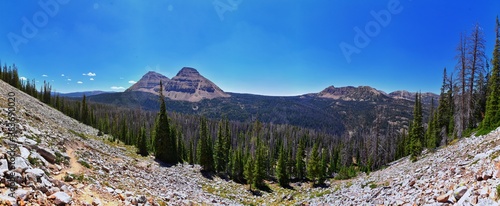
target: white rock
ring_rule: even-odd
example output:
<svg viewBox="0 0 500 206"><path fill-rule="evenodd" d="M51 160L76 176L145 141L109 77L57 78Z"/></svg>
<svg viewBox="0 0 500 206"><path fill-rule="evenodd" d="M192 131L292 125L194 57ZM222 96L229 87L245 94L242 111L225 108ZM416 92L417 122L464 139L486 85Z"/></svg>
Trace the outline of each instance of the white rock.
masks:
<svg viewBox="0 0 500 206"><path fill-rule="evenodd" d="M55 199L54 203L57 205L63 205L71 203L72 199L73 198L66 193L64 192L58 192L52 195Z"/></svg>
<svg viewBox="0 0 500 206"><path fill-rule="evenodd" d="M21 157L16 157L15 160L14 164L14 168L18 169L19 168L24 170L25 169L29 167L25 159Z"/></svg>
<svg viewBox="0 0 500 206"><path fill-rule="evenodd" d="M37 177L41 177L46 174L45 173L43 170L36 168L34 169L29 169L24 172L29 173L35 174Z"/></svg>
<svg viewBox="0 0 500 206"><path fill-rule="evenodd" d="M21 158L22 157L26 159L29 157L30 153L30 151L24 147L20 146L19 149L21 154Z"/></svg>

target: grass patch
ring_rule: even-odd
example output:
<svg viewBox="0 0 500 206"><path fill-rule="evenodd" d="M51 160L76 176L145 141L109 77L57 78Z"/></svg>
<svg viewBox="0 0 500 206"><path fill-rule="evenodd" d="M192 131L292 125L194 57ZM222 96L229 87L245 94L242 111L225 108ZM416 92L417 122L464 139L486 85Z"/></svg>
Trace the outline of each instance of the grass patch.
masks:
<svg viewBox="0 0 500 206"><path fill-rule="evenodd" d="M79 160L78 163L79 163L83 166L89 169L91 169L91 165L85 161L83 160Z"/></svg>
<svg viewBox="0 0 500 206"><path fill-rule="evenodd" d="M69 165L69 161L59 152L55 152L56 157L55 162L56 164L60 164Z"/></svg>
<svg viewBox="0 0 500 206"><path fill-rule="evenodd" d="M485 128L481 128L483 129L479 129L476 133L476 136L480 136L488 134L492 131L493 131L493 129Z"/></svg>
<svg viewBox="0 0 500 206"><path fill-rule="evenodd" d="M498 151L494 152L490 157L492 161L493 160L500 156L500 151Z"/></svg>
<svg viewBox="0 0 500 206"><path fill-rule="evenodd" d="M29 163L33 166L41 166L43 165L40 159L31 157L30 155L28 158Z"/></svg>
<svg viewBox="0 0 500 206"><path fill-rule="evenodd" d="M500 195L500 184L498 186L497 184L496 190L496 195L497 193L496 197L497 195L496 199L498 200Z"/></svg>
<svg viewBox="0 0 500 206"><path fill-rule="evenodd" d="M373 183L368 186L372 189L374 189L378 187L378 185L377 184Z"/></svg>
<svg viewBox="0 0 500 206"><path fill-rule="evenodd" d="M458 138L454 138L449 144L450 145L454 145L460 140Z"/></svg>
<svg viewBox="0 0 500 206"><path fill-rule="evenodd" d="M64 181L67 182L73 182L71 181L75 180L79 182L82 183L87 180L87 179L83 173L79 173L81 174L68 174L64 177Z"/></svg>
<svg viewBox="0 0 500 206"><path fill-rule="evenodd" d="M330 192L326 190L321 191L314 192L310 195L310 199L315 198L323 197L324 196L328 194L330 194Z"/></svg>
<svg viewBox="0 0 500 206"><path fill-rule="evenodd" d="M69 132L83 139L84 140L88 140L88 138L85 134L77 132L73 130L69 130Z"/></svg>

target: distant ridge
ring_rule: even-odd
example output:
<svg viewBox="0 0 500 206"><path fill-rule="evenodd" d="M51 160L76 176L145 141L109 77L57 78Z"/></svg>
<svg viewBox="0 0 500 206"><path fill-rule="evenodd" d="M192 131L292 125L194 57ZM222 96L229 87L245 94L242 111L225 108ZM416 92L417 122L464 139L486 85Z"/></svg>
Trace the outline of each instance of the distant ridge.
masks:
<svg viewBox="0 0 500 206"><path fill-rule="evenodd" d="M116 93L112 91L101 91L97 90L99 91L88 91L80 92L62 93L56 93L54 94L59 94L59 96L64 97L76 98L80 98L84 96L83 95L87 96L91 96L110 93Z"/></svg>
<svg viewBox="0 0 500 206"><path fill-rule="evenodd" d="M321 98L325 98L337 100L350 101L384 101L388 99L406 100L411 101L415 101L416 92L409 92L404 90L396 91L392 92L388 94L384 92L368 86L362 86L356 87L350 86L337 88L333 86L330 86L316 95ZM422 98L424 104L430 104L433 98L436 104L439 99L439 95L430 92L426 92L421 94Z"/></svg>

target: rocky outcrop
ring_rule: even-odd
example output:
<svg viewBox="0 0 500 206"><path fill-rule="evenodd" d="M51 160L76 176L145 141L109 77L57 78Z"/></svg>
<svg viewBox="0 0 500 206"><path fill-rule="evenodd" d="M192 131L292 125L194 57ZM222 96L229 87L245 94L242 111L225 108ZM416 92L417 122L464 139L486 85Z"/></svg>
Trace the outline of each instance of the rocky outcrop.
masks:
<svg viewBox="0 0 500 206"><path fill-rule="evenodd" d="M400 91L395 91L388 94L388 96L389 96L395 99L400 99L412 101L415 101L416 93L402 90ZM425 93L421 93L422 97L422 102L425 104L430 104L432 103L433 99L436 106L439 99L439 95L433 93L427 92Z"/></svg>
<svg viewBox="0 0 500 206"><path fill-rule="evenodd" d="M164 85L164 95L169 99L182 101L197 102L203 99L209 99L231 97L212 82L201 75L195 68L185 67L180 70L176 76L171 79L155 72L149 72L141 78L142 79L125 91L128 92L137 91L158 94L160 81L162 81Z"/></svg>
<svg viewBox="0 0 500 206"><path fill-rule="evenodd" d="M319 93L318 96L322 98L327 98L336 100L351 101L384 101L389 98L384 92L380 91L368 86L352 87L353 86L343 87L337 88L333 86L330 86Z"/></svg>
<svg viewBox="0 0 500 206"><path fill-rule="evenodd" d="M175 100L180 100L184 101L197 102L203 99L209 99L229 97L231 95L227 94L216 85L212 82L201 75L196 69L188 67L184 67L179 73L168 82L165 88L166 92L166 97Z"/></svg>

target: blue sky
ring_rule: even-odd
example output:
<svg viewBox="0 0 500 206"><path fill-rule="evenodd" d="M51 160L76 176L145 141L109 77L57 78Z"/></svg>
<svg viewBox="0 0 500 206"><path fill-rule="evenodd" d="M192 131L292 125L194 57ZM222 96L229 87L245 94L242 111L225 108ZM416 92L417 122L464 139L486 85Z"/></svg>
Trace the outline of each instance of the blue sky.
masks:
<svg viewBox="0 0 500 206"><path fill-rule="evenodd" d="M300 1L278 0L152 0L148 1L116 0L41 0L37 1L0 1L0 59L2 63L15 64L19 67L21 76L51 83L57 92L87 91L91 90L122 91L151 69L172 78L183 66L193 67L226 91L270 95L294 95L317 92L331 85L338 87L368 85L387 92L398 90L439 92L443 67L453 70L456 64L455 51L461 32L470 32L476 22L480 23L484 31L487 45L486 54L491 57L494 41L494 29L495 17L500 14L500 0L474 1L382 0L329 1L325 0ZM350 45L349 50L359 52L348 55L341 49L341 45Z"/></svg>

